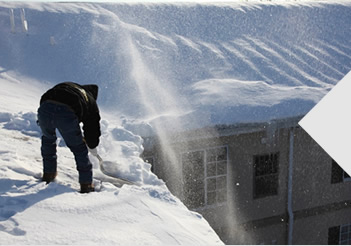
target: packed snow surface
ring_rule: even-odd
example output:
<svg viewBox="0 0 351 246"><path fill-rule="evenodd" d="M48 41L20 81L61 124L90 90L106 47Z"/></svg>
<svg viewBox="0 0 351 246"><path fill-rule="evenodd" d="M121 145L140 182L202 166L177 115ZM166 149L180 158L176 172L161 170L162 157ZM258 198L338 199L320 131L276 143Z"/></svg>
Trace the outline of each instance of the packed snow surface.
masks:
<svg viewBox="0 0 351 246"><path fill-rule="evenodd" d="M1 102L0 127L0 244L28 244L35 245L44 244L48 245L52 244L145 245L171 245L175 244L196 245L207 244L216 245L222 243L205 219L199 214L188 210L181 201L170 193L162 180L158 179L150 170L150 165L142 161L139 156L143 149L141 137L134 134L121 125L115 125L105 119L102 123L102 135L99 150L101 156L107 160L119 161L115 171L123 177L133 181L138 185L125 185L119 188L108 182L101 182L94 179L97 192L86 194L79 194L78 176L73 155L61 140L58 149L58 179L48 185L40 181L42 166L40 151L40 131L36 123L36 110L39 98L44 88L40 88L35 82L18 81L3 73L0 76L0 82L4 89L0 93ZM94 176L100 177L103 175L99 169L97 161L91 156L94 167ZM24 110L19 112L19 107Z"/></svg>
<svg viewBox="0 0 351 246"><path fill-rule="evenodd" d="M197 213L189 211L150 170L150 165L142 161L139 156L143 151L143 136L162 130L178 131L212 125L262 121L305 114L351 69L351 32L349 23L351 19L351 3L347 1L240 1L228 3L129 4L115 3L74 3L0 2L0 190L0 244L195 244L222 244L220 240L204 219ZM98 150L104 160L117 163L114 171L138 184L119 188L107 182L94 181L98 192L79 195L78 179L73 156L61 139L58 148L58 179L49 185L39 182L42 166L40 151L40 131L36 123L36 113L40 97L47 89L62 81L73 81L84 84L96 83L100 88L98 101L101 111L102 138ZM92 157L95 178L101 176L97 160Z"/></svg>

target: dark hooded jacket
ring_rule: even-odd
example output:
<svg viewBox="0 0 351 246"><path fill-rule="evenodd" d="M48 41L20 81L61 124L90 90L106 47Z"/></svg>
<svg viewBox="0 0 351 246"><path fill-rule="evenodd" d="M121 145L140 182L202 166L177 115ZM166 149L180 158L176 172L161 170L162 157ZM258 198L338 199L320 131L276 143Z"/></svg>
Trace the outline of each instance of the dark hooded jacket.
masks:
<svg viewBox="0 0 351 246"><path fill-rule="evenodd" d="M83 124L84 137L87 145L92 149L98 146L99 142L99 137L101 136L100 125L100 116L98 107L96 102L98 94L98 86L93 84L87 85L80 85L76 83L72 82L65 82L57 85L42 95L40 102L40 104L48 100L56 102L62 103L68 106L74 111L78 118Z"/></svg>

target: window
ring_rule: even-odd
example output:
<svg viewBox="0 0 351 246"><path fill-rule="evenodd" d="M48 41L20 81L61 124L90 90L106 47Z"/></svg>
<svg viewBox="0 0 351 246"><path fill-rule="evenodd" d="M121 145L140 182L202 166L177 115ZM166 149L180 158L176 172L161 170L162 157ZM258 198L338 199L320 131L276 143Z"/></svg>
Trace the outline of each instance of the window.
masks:
<svg viewBox="0 0 351 246"><path fill-rule="evenodd" d="M351 224L346 224L348 225L344 225L340 226L340 233L339 244L342 245L350 245L351 243Z"/></svg>
<svg viewBox="0 0 351 246"><path fill-rule="evenodd" d="M351 181L351 177L341 168L335 160L332 160L331 180L331 182L332 184L339 183L347 181Z"/></svg>
<svg viewBox="0 0 351 246"><path fill-rule="evenodd" d="M208 205L214 205L226 202L227 198L227 147L217 147L203 150L184 153L182 157L183 169L184 190L185 204L191 208L197 208Z"/></svg>
<svg viewBox="0 0 351 246"><path fill-rule="evenodd" d="M339 226L329 228L328 235L328 244L331 245L350 245L351 243L351 223L349 224L347 224Z"/></svg>
<svg viewBox="0 0 351 246"><path fill-rule="evenodd" d="M226 202L227 196L227 147L211 149L206 151L206 181L205 179L206 187L206 201L207 205L211 205Z"/></svg>
<svg viewBox="0 0 351 246"><path fill-rule="evenodd" d="M254 156L254 198L260 198L273 195L277 195L278 193L278 152L273 154L259 155Z"/></svg>

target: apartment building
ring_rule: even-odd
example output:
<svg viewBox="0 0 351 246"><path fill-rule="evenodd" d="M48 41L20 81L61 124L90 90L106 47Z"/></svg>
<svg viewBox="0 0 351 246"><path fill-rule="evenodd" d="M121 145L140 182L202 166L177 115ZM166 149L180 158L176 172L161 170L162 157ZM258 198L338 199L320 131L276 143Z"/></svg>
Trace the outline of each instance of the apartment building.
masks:
<svg viewBox="0 0 351 246"><path fill-rule="evenodd" d="M164 180L171 191L182 200L187 207L203 215L225 243L230 244L351 244L351 178L339 166L297 123L303 117L294 117L264 122L223 126L196 130L170 136L166 139L156 138L145 138L145 150L143 157L152 164L154 172Z"/></svg>

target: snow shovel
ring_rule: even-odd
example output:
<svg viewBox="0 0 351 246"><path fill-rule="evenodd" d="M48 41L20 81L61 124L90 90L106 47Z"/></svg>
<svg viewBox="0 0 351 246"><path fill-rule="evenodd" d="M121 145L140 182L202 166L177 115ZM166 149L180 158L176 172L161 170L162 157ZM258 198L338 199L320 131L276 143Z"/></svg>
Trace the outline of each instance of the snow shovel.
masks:
<svg viewBox="0 0 351 246"><path fill-rule="evenodd" d="M98 153L96 156L99 161L99 166L102 173L108 176L113 177L115 177L110 174L110 173L107 172L103 166L103 162L104 162L100 155Z"/></svg>
<svg viewBox="0 0 351 246"><path fill-rule="evenodd" d="M102 173L109 177L113 178L113 180L110 180L106 179L101 181L105 181L109 182L114 183L113 181L116 181L120 186L124 184L127 184L132 185L136 183L133 183L133 182L120 177L115 176L109 172L104 168L104 164L108 166L116 166L117 163L109 161L104 161L99 154L95 154L97 155L93 155L99 160L99 167Z"/></svg>

